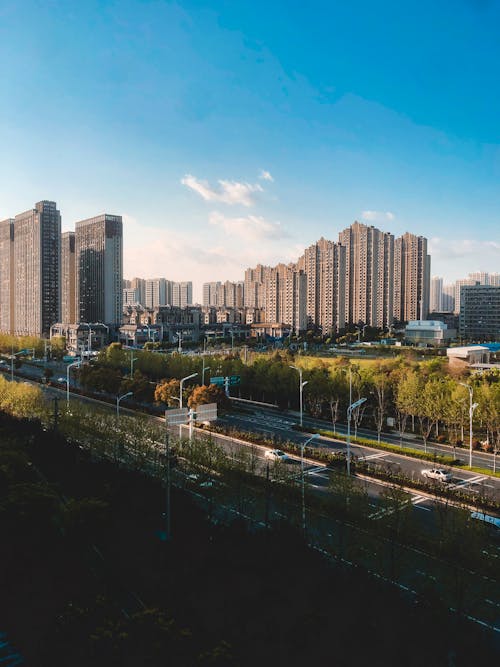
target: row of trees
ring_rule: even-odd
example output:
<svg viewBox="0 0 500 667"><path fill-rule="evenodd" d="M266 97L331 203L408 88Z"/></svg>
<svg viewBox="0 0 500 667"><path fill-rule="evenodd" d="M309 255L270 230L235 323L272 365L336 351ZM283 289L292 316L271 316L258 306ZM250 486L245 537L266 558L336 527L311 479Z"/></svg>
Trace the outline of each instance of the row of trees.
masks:
<svg viewBox="0 0 500 667"><path fill-rule="evenodd" d="M290 352L278 352L273 355L255 355L246 363L237 355L201 357L176 354L166 355L149 351L123 350L118 344L113 344L100 354L96 367L83 367L80 374L82 384L114 393L132 391L138 400L156 400L175 407L179 393L179 379L196 372L199 376L184 388L186 401L204 369L211 367L205 374L206 385L210 376L239 375L241 380L237 395L246 398L275 404L282 408L298 409L299 389L298 373L290 364L303 366L303 379L307 381L304 391L304 407L312 416L328 418L335 429L337 422L345 422L348 404L364 396L368 401L352 412L354 431L362 425L375 429L379 435L386 428L389 417L402 437L408 430L420 432L426 443L431 436L445 438L454 444L463 442L469 419L469 390L460 383L468 383L473 389L474 402L478 404L474 414L474 428L491 449L498 447L500 440L500 375L496 372L468 377L450 375L446 359L438 358L419 362L400 357L368 363L358 363L340 359L328 363L308 357L294 357ZM214 397L222 406L223 392L214 390ZM130 379L131 358L136 371Z"/></svg>

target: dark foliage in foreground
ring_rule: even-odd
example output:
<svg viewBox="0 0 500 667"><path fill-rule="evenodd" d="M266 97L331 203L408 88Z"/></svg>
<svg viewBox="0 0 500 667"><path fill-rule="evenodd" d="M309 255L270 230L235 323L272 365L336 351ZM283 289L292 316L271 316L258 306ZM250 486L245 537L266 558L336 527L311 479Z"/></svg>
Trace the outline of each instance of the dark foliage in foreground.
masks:
<svg viewBox="0 0 500 667"><path fill-rule="evenodd" d="M386 666L494 664L494 653L487 635L433 604L431 590L426 602L410 599L359 571L328 563L322 556L307 549L296 534L281 526L268 533L251 534L240 522L228 527L212 525L184 493L173 494L173 540L168 546L157 537L162 525L163 491L158 483L107 464L91 462L85 453L35 425L1 416L0 422L0 528L2 536L0 555L0 628L29 664L47 667L191 665L225 666L330 664Z"/></svg>

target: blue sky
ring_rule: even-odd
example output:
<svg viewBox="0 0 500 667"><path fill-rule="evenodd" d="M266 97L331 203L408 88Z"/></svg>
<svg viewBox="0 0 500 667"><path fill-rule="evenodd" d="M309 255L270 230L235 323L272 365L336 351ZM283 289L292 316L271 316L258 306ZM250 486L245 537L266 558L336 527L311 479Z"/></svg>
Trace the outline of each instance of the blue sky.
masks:
<svg viewBox="0 0 500 667"><path fill-rule="evenodd" d="M177 2L125 0L0 0L0 219L18 213L44 197L58 201L66 230L77 220L105 211L125 215L125 275L163 276L179 280L192 278L199 286L203 280L238 279L249 264L295 260L305 246L323 236L337 240L338 232L357 218L399 235L407 230L430 238L432 272L451 280L475 270L500 271L500 0L347 2L249 1Z"/></svg>

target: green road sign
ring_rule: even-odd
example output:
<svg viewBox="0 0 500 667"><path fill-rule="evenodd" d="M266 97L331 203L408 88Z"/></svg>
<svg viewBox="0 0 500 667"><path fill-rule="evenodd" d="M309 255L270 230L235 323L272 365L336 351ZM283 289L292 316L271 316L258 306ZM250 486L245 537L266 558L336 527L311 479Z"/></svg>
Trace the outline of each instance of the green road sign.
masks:
<svg viewBox="0 0 500 667"><path fill-rule="evenodd" d="M218 377L211 377L210 380L210 384L218 385L219 386L223 386L225 382L225 378L221 376L216 376Z"/></svg>
<svg viewBox="0 0 500 667"><path fill-rule="evenodd" d="M233 386L236 385L240 385L241 383L241 377L239 376L230 376L229 379L229 384Z"/></svg>

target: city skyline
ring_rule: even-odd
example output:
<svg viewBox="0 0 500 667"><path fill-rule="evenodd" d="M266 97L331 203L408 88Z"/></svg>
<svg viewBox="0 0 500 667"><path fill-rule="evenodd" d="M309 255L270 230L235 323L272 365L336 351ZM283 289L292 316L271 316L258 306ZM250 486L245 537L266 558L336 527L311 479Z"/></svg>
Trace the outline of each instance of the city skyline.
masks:
<svg viewBox="0 0 500 667"><path fill-rule="evenodd" d="M168 275L174 280L238 280L247 266L292 261L320 237L332 238L357 219L398 236L408 231L427 237L433 269L447 284L472 271L496 271L500 263L498 166L500 94L495 84L500 52L495 28L500 20L498 3L420 3L413 13L395 1L376 8L366 1L352 7L316 2L309 10L289 3L155 2L57 3L48 6L29 0L22 5L6 0L0 10L0 95L9 102L0 109L0 144L9 158L0 164L0 220L24 208L26 201L56 200L62 212L62 230L69 231L76 221L109 210L121 213L124 223L124 274Z"/></svg>

